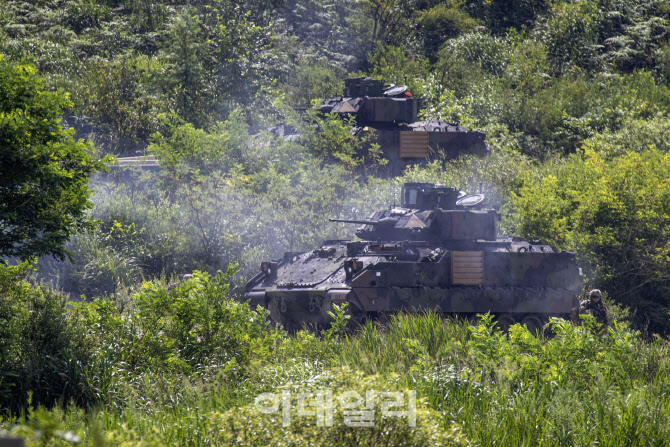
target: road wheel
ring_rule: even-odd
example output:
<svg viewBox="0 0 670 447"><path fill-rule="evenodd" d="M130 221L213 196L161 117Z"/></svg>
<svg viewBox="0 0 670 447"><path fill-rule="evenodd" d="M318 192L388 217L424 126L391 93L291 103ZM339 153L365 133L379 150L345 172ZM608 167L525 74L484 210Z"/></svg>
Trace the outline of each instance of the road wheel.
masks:
<svg viewBox="0 0 670 447"><path fill-rule="evenodd" d="M531 334L536 335L543 333L544 320L540 316L536 314L526 315L521 321L521 324L527 328Z"/></svg>
<svg viewBox="0 0 670 447"><path fill-rule="evenodd" d="M270 319L277 325L281 325L287 332L292 333L297 332L298 326L288 317L286 301L284 297L271 297L268 303L268 309L270 312Z"/></svg>
<svg viewBox="0 0 670 447"><path fill-rule="evenodd" d="M347 326L347 330L352 333L361 328L369 317L368 313L364 311L360 311L352 307L351 303L347 310L346 314L350 316Z"/></svg>
<svg viewBox="0 0 670 447"><path fill-rule="evenodd" d="M496 321L496 325L499 329L505 333L507 333L509 328L513 325L517 323L516 318L512 314L506 313L508 314L502 314L497 317Z"/></svg>

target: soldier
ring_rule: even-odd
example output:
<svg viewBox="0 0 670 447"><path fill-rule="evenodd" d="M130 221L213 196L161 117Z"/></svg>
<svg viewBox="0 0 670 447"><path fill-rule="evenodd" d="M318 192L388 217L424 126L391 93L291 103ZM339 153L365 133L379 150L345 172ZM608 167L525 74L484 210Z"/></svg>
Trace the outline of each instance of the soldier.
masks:
<svg viewBox="0 0 670 447"><path fill-rule="evenodd" d="M607 329L609 325L609 312L606 306L602 302L602 292L598 289L594 289L589 292L589 299L580 301L579 314L589 314L596 318L597 322L602 324L603 334Z"/></svg>

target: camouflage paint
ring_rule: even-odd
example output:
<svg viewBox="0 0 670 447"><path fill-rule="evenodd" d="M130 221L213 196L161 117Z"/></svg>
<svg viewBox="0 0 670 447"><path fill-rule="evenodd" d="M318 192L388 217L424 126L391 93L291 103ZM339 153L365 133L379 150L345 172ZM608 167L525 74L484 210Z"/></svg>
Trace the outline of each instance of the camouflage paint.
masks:
<svg viewBox="0 0 670 447"><path fill-rule="evenodd" d="M496 237L497 221L495 211L470 209L458 205L460 196L452 189L428 184L414 183L405 185L404 189L414 189L424 206L440 205L445 208L415 209L402 207L377 212L357 230L357 234L377 241L326 241L321 247L306 253L287 253L284 258L273 263L264 263L267 268L249 281L245 297L253 307L260 305L269 309L273 320L293 330L305 324L309 326L324 326L331 320L328 314L334 304L348 303L353 316L362 317L401 311L413 312L430 309L447 314L464 315L491 312L504 317L506 322L523 321L536 326L551 316L568 317L577 304L583 281L574 253L554 251L550 246L504 237Z"/></svg>

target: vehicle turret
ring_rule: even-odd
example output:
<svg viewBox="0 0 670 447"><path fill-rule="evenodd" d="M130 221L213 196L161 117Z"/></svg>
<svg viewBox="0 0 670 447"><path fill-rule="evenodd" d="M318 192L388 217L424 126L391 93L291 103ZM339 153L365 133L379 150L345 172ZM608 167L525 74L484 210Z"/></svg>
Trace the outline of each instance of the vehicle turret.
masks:
<svg viewBox="0 0 670 447"><path fill-rule="evenodd" d="M435 243L453 241L496 240L497 230L497 217L495 211L477 209L484 199L483 194L467 195L456 188L426 183L405 183L401 189L401 206L375 212L369 220L355 220L331 219L331 221L364 225L356 231L356 236L364 240L405 241L423 240Z"/></svg>
<svg viewBox="0 0 670 447"><path fill-rule="evenodd" d="M407 124L417 121L417 103L413 96L407 90L406 86L385 85L380 81L369 78L359 77L361 78L349 78L345 80L345 85L342 97L334 97L324 100L320 107L321 113L335 113L346 116L354 116L359 126L371 125L381 127L395 127L401 124Z"/></svg>

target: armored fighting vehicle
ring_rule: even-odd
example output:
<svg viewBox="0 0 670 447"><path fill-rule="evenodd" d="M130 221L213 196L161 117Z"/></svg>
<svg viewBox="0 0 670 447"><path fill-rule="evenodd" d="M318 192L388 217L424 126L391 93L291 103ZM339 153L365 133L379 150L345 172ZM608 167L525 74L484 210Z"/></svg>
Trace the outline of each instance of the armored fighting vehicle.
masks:
<svg viewBox="0 0 670 447"><path fill-rule="evenodd" d="M441 313L469 317L481 313L492 312L503 329L519 321L533 331L540 330L551 316L568 318L572 308L577 306L584 278L572 252L556 252L548 245L497 235L497 212L479 208L484 198L482 194L467 195L455 188L425 183L406 183L401 190L401 205L378 211L366 220L331 220L361 225L356 232L357 240L328 240L317 249L303 253L285 253L281 260L262 263L260 272L247 283L245 298L254 309L258 304L270 310L271 319L290 330L304 326L319 327L329 324L332 305L348 303L348 310L355 321L395 312L412 312L431 309Z"/></svg>
<svg viewBox="0 0 670 447"><path fill-rule="evenodd" d="M489 152L489 148L485 141L485 133L477 131L468 131L465 127L439 121L417 121L417 102L406 86L385 85L380 81L365 77L346 79L342 96L326 99L320 106L321 113L336 113L342 116L352 116L356 123L354 134L360 134L374 130L377 136L372 140L379 145L384 155L389 161L392 175L400 175L407 165L437 158L438 154L446 159L453 159L464 154L472 154L485 157Z"/></svg>

